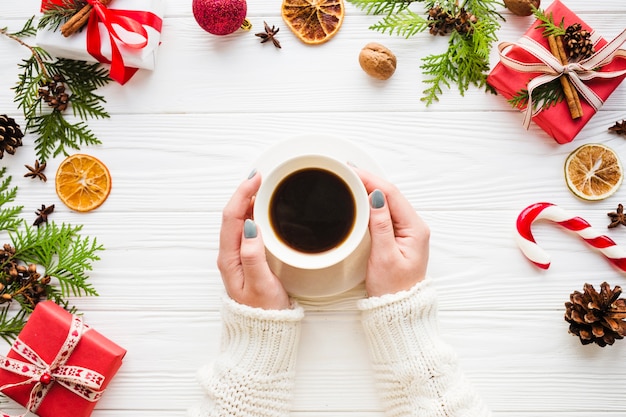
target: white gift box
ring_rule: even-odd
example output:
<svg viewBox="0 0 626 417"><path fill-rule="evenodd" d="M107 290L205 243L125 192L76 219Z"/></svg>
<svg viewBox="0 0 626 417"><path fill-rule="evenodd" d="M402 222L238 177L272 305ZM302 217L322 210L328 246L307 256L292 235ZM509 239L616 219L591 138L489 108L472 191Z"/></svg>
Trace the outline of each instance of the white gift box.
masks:
<svg viewBox="0 0 626 417"><path fill-rule="evenodd" d="M160 41L161 32L148 24L142 24L147 33L147 40L138 34L128 32L113 22L112 26L121 39L115 39L111 40L109 30L101 20L98 25L100 40L100 54L110 62L113 57L113 50L111 42L115 42L122 56L124 68L138 68L150 70L155 69L157 52ZM100 61L88 52L87 45L88 30L86 24L81 30L65 38L59 29L55 30L47 29L37 31L36 44L53 56L57 57L92 62ZM153 13L161 23L164 12L164 0L112 0L106 9L145 12ZM134 48L126 44L140 43L147 41L146 45L142 48ZM93 32L88 36L94 36Z"/></svg>

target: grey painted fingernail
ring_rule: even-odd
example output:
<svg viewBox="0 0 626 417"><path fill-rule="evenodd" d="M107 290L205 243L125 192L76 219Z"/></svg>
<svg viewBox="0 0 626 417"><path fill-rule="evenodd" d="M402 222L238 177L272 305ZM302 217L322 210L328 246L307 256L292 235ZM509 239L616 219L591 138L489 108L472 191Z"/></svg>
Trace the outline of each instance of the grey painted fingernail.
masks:
<svg viewBox="0 0 626 417"><path fill-rule="evenodd" d="M371 199L371 204L372 208L378 209L383 207L385 203L384 195L383 195L382 191L381 191L377 189L372 192Z"/></svg>
<svg viewBox="0 0 626 417"><path fill-rule="evenodd" d="M256 175L257 171L256 169L253 169L248 176L248 179L251 179Z"/></svg>
<svg viewBox="0 0 626 417"><path fill-rule="evenodd" d="M257 237L257 227L255 223L250 219L246 219L244 223L244 236L246 239L255 238Z"/></svg>

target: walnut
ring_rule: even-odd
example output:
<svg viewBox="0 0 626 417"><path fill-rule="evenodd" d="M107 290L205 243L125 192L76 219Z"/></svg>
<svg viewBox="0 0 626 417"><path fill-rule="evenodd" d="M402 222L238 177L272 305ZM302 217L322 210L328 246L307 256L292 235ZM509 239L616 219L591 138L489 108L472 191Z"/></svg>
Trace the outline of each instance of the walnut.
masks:
<svg viewBox="0 0 626 417"><path fill-rule="evenodd" d="M370 42L361 51L359 55L359 62L363 70L369 75L377 79L384 80L389 79L395 71L396 67L396 57L389 49L378 43Z"/></svg>
<svg viewBox="0 0 626 417"><path fill-rule="evenodd" d="M539 9L540 4L540 0L504 0L505 6L514 14L520 16L530 16L533 12L532 6Z"/></svg>

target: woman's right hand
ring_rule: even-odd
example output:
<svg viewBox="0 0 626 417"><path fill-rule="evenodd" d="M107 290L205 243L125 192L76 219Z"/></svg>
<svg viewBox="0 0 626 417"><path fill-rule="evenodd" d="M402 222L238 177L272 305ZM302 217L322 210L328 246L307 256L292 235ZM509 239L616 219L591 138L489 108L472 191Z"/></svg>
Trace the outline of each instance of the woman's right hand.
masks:
<svg viewBox="0 0 626 417"><path fill-rule="evenodd" d="M428 226L417 214L415 210L396 186L366 171L355 168L370 196L370 218L369 227L372 243L370 256L368 262L365 283L368 296L375 297L410 289L426 277L428 263L430 230Z"/></svg>

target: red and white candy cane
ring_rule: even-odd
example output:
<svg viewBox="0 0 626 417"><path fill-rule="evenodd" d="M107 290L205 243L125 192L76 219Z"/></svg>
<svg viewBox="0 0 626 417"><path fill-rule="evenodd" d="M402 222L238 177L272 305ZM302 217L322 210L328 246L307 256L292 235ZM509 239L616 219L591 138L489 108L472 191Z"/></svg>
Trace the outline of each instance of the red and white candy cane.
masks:
<svg viewBox="0 0 626 417"><path fill-rule="evenodd" d="M574 216L552 203L542 202L530 205L521 212L517 219L517 242L524 255L537 266L543 269L548 269L550 265L550 257L548 253L538 246L531 232L531 225L538 220L550 220L577 234L587 243L598 250L612 263L621 270L626 272L626 250L619 246L609 237L598 232L585 220L580 217Z"/></svg>

